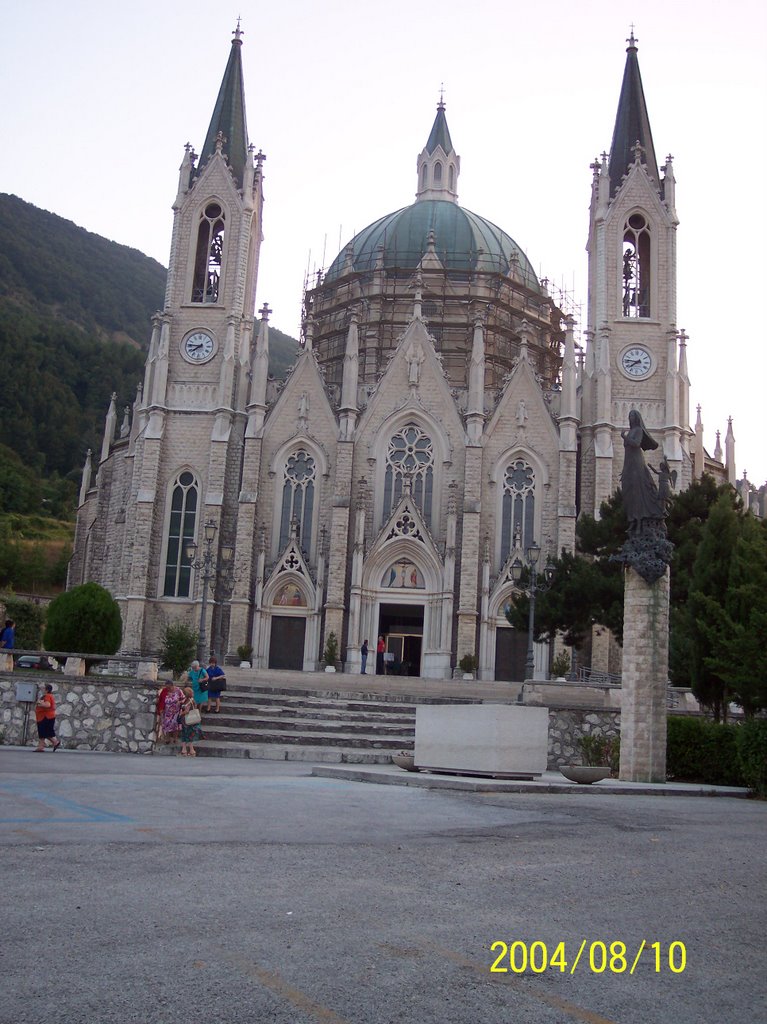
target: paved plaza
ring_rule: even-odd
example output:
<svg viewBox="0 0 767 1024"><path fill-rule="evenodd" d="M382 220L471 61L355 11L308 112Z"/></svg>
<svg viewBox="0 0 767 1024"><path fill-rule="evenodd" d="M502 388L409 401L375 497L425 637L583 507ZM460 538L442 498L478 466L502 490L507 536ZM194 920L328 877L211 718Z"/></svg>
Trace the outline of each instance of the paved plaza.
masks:
<svg viewBox="0 0 767 1024"><path fill-rule="evenodd" d="M448 791L311 777L311 766L292 762L168 758L64 751L37 757L29 750L0 748L0 827L3 910L1 1022L19 1024L57 1020L71 1024L210 1022L298 1024L566 1024L645 1024L658 1021L682 1024L764 1019L765 849L767 803L735 798ZM490 965L509 966L510 955L494 942L512 945L517 968L528 954L536 971L491 973Z"/></svg>

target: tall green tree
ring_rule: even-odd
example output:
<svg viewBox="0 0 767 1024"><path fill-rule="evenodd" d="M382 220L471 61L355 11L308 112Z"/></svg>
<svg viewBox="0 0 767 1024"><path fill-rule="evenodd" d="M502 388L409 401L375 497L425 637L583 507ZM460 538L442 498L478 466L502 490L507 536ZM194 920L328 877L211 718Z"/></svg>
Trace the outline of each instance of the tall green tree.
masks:
<svg viewBox="0 0 767 1024"><path fill-rule="evenodd" d="M740 522L740 534L733 549L729 565L728 583L722 604L709 594L700 594L699 601L704 613L698 621L711 651L703 658L706 669L725 682L731 699L742 707L748 718L767 706L767 525L747 513Z"/></svg>
<svg viewBox="0 0 767 1024"><path fill-rule="evenodd" d="M703 527L692 568L687 602L674 615L672 671L676 685L689 685L698 700L711 710L717 721L726 719L727 705L731 697L726 679L710 664L716 653L716 646L709 633L713 607L724 610L728 590L732 555L741 532L741 525L737 497L731 488L719 494Z"/></svg>

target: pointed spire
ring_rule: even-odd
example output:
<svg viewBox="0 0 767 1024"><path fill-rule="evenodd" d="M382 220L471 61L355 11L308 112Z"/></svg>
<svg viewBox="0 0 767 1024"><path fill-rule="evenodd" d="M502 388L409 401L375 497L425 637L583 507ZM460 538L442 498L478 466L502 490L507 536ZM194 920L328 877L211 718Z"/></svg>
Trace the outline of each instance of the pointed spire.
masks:
<svg viewBox="0 0 767 1024"><path fill-rule="evenodd" d="M79 496L79 506L83 505L86 499L88 490L90 489L92 476L92 450L88 448L82 474Z"/></svg>
<svg viewBox="0 0 767 1024"><path fill-rule="evenodd" d="M427 153L431 155L436 150L437 146L441 146L444 153L449 154L453 149L445 113L445 104L441 94L440 100L437 106L437 113L425 148Z"/></svg>
<svg viewBox="0 0 767 1024"><path fill-rule="evenodd" d="M242 33L239 20L234 32L229 59L224 74L199 162L200 170L217 150L217 140L221 142L223 150L234 173L238 186L243 186L248 147L248 136L246 123L244 89L241 55Z"/></svg>
<svg viewBox="0 0 767 1024"><path fill-rule="evenodd" d="M441 95L437 108L437 113L426 146L419 156L417 163L418 179L416 196L417 200L430 200L439 199L457 202L457 181L460 170L460 160L454 149L447 124L444 102Z"/></svg>
<svg viewBox="0 0 767 1024"><path fill-rule="evenodd" d="M649 177L659 186L658 167L638 62L636 41L632 27L631 35L628 41L627 56L610 154L609 169L611 195L615 195L623 178L638 157L645 166Z"/></svg>

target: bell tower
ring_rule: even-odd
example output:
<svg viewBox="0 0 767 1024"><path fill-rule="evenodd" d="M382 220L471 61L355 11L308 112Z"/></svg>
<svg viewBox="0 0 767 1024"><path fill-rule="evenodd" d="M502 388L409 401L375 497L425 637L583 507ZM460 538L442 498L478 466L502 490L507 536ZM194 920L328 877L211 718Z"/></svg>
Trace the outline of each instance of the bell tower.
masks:
<svg viewBox="0 0 767 1024"><path fill-rule="evenodd" d="M676 296L676 235L675 182L670 154L659 172L637 56L637 41L631 31L610 154L603 153L590 165L593 173L588 245L589 279L587 345L583 376L581 448L584 511L597 515L600 504L617 488L623 460L620 431L627 425L629 409L638 408L649 431L662 442L662 453L685 487L691 476L689 457L689 383L686 364L686 335L677 329Z"/></svg>
<svg viewBox="0 0 767 1024"><path fill-rule="evenodd" d="M132 534L138 541L125 549L126 569L125 633L146 647L156 644L162 618L190 614L189 606L201 606L204 585L186 554L190 542L201 543L215 525L216 548L232 544L236 525L236 508L251 363L255 297L262 229L262 154L248 143L242 65L242 32L238 24L199 160L189 143L185 147L173 209L173 225L164 308L154 318L138 420L133 481ZM207 636L214 635L208 621Z"/></svg>

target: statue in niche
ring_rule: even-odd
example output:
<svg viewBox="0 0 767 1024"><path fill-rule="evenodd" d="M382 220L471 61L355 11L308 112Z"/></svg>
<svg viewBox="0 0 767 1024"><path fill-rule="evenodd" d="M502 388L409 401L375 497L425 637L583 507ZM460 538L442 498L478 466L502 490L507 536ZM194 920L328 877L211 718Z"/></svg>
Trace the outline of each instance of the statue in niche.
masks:
<svg viewBox="0 0 767 1024"><path fill-rule="evenodd" d="M420 367L425 358L420 345L413 344L412 340L405 354L408 365L408 382L412 385L418 385L420 376Z"/></svg>
<svg viewBox="0 0 767 1024"><path fill-rule="evenodd" d="M519 427L524 427L528 418L525 400L521 397L517 405L516 418L516 422Z"/></svg>

